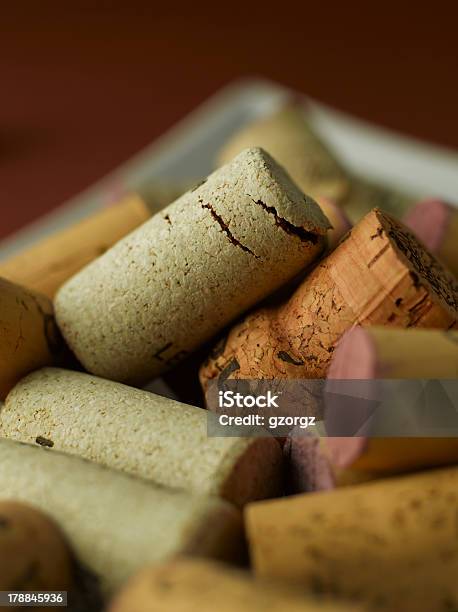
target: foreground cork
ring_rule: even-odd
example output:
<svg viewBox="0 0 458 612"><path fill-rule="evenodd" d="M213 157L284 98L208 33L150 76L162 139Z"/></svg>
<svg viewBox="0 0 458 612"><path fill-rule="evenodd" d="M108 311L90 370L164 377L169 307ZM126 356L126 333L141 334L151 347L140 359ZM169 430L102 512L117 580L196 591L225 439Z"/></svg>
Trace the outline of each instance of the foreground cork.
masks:
<svg viewBox="0 0 458 612"><path fill-rule="evenodd" d="M282 453L279 445L274 438L239 438L207 437L207 412L157 395L82 373L50 368L40 370L23 379L7 397L5 405L0 412L0 436L73 454L154 482L158 484L197 493L220 496L241 507L248 501L279 495L282 489Z"/></svg>
<svg viewBox="0 0 458 612"><path fill-rule="evenodd" d="M12 281L27 286L52 298L58 289L66 280L103 253L115 243L149 218L151 214L146 204L137 195L130 195L118 203L114 204L78 223L43 240L6 261L0 263L0 275Z"/></svg>
<svg viewBox="0 0 458 612"><path fill-rule="evenodd" d="M412 231L428 248L433 253L458 277L458 208L441 200L426 200L419 203L409 210L404 219L405 223Z"/></svg>
<svg viewBox="0 0 458 612"><path fill-rule="evenodd" d="M458 504L458 468L450 468L349 487L330 492L320 492L253 504L248 507L246 519L251 556L258 577L283 579L320 592L352 597L368 603L378 610L412 612L447 611L458 607L458 541L456 535L456 516Z"/></svg>
<svg viewBox="0 0 458 612"><path fill-rule="evenodd" d="M69 590L72 585L72 560L68 545L58 526L49 518L41 512L28 505L11 501L0 501L0 590L14 591L31 590Z"/></svg>
<svg viewBox="0 0 458 612"><path fill-rule="evenodd" d="M240 515L233 506L219 499L189 494L157 487L145 482L77 458L6 440L0 440L0 487L3 499L16 499L33 505L50 515L62 528L78 558L100 578L102 588L106 591L117 587L145 564L161 560L169 556L180 553L226 558L237 554L241 541Z"/></svg>
<svg viewBox="0 0 458 612"><path fill-rule="evenodd" d="M109 608L109 612L192 612L203 612L250 612L356 612L363 609L353 604L345 604L337 601L313 598L301 591L283 585L260 580L254 580L248 573L220 564L202 560L181 558L145 569L132 579L114 600Z"/></svg>
<svg viewBox="0 0 458 612"><path fill-rule="evenodd" d="M19 379L33 370L48 365L56 364L64 357L65 349L60 333L55 322L52 303L47 297L0 278L0 400L4 399L6 395Z"/></svg>
<svg viewBox="0 0 458 612"><path fill-rule="evenodd" d="M325 490L390 474L443 465L458 463L458 438L384 437L326 437L304 436L295 428L284 447L288 462L289 486L291 492ZM414 329L407 330L382 327L357 327L345 333L334 354L328 373L328 379L339 379L358 380L379 378L396 379L456 379L458 375L458 331Z"/></svg>
<svg viewBox="0 0 458 612"><path fill-rule="evenodd" d="M320 378L325 376L335 347L345 331L355 325L384 325L394 327L426 327L448 329L456 327L458 315L458 282L415 238L406 228L379 210L373 210L355 226L333 252L326 257L305 279L287 303L278 308L264 308L254 312L231 330L226 340L221 343L202 367L200 374L202 384L205 389L209 381L219 378Z"/></svg>
<svg viewBox="0 0 458 612"><path fill-rule="evenodd" d="M170 367L211 337L235 317L293 277L305 266L313 261L323 250L328 222L316 203L303 195L279 166L262 149L249 149L154 217L65 284L57 295L55 304L58 323L69 344L88 371L112 379L133 384L142 384Z"/></svg>

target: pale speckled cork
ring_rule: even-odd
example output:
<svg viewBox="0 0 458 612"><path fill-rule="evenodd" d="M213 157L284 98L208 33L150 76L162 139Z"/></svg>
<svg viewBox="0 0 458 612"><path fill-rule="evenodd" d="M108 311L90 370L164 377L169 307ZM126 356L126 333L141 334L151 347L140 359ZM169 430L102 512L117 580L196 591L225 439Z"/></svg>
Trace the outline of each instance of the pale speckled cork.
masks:
<svg viewBox="0 0 458 612"><path fill-rule="evenodd" d="M143 566L179 553L224 558L234 555L241 544L242 532L239 512L228 503L216 498L188 494L154 486L149 483L74 457L6 440L0 440L0 487L3 499L12 499L32 504L48 514L59 524L80 561L100 578L102 589L106 592L115 589Z"/></svg>
<svg viewBox="0 0 458 612"><path fill-rule="evenodd" d="M447 203L441 200L425 200L418 203L412 208L408 212L404 218L404 222L412 231L428 248L432 252L448 267L453 274L458 277L458 207Z"/></svg>
<svg viewBox="0 0 458 612"><path fill-rule="evenodd" d="M33 507L28 505L11 501L0 501L0 590L14 591L27 590L71 590L73 579L73 563L69 547L59 527L47 516Z"/></svg>
<svg viewBox="0 0 458 612"><path fill-rule="evenodd" d="M295 493L314 490L324 490L402 472L458 463L458 438L385 437L325 437L299 436L299 430L293 430L285 447L291 491ZM377 378L398 379L454 379L458 377L458 332L427 329L398 329L374 326L362 328L357 326L345 333L334 353L328 372L328 378L337 380L348 379L360 380Z"/></svg>
<svg viewBox="0 0 458 612"><path fill-rule="evenodd" d="M387 479L326 492L311 493L265 502L251 503L246 512L246 527L255 574L260 577L283 580L303 587L355 598L368 603L373 609L394 612L445 612L458 607L458 540L456 534L456 519L458 500L458 468L448 468L414 475Z"/></svg>
<svg viewBox="0 0 458 612"><path fill-rule="evenodd" d="M34 372L19 383L8 396L0 414L0 436L31 444L45 445L55 450L73 454L154 482L161 485L197 493L220 496L240 507L246 502L279 495L282 489L282 455L280 446L274 438L207 437L207 411L150 393L82 373L50 368Z"/></svg>
<svg viewBox="0 0 458 612"><path fill-rule="evenodd" d="M142 384L170 367L211 337L238 315L292 278L324 250L329 222L314 201L304 195L270 156L260 149L247 149L231 162L208 177L204 182L159 213L66 283L56 296L55 305L58 323L71 348L88 371L104 377L133 384Z"/></svg>
<svg viewBox="0 0 458 612"><path fill-rule="evenodd" d="M9 391L19 379L35 369L48 365L58 364L65 354L64 342L55 322L52 302L45 296L0 278L0 400L4 399Z"/></svg>
<svg viewBox="0 0 458 612"><path fill-rule="evenodd" d="M324 598L312 597L303 590L268 581L254 579L249 573L218 563L203 560L178 558L167 563L146 568L132 579L113 601L108 612L288 612L361 612L364 608L352 603L345 603L333 598Z"/></svg>
<svg viewBox="0 0 458 612"><path fill-rule="evenodd" d="M126 197L121 201L110 206L67 228L48 237L0 264L0 275L10 280L28 287L53 298L58 288L78 271L103 253L120 239L147 220L151 215L148 207L139 196L133 194Z"/></svg>
<svg viewBox="0 0 458 612"><path fill-rule="evenodd" d="M458 284L454 276L435 259L402 224L376 208L366 215L342 240L335 250L322 260L305 279L289 300L278 308L263 308L255 311L231 329L227 338L201 368L200 377L204 390L211 380L222 377L237 378L325 378L333 352L344 332L356 325L381 325L406 328L415 327L447 329L456 328L458 319Z"/></svg>

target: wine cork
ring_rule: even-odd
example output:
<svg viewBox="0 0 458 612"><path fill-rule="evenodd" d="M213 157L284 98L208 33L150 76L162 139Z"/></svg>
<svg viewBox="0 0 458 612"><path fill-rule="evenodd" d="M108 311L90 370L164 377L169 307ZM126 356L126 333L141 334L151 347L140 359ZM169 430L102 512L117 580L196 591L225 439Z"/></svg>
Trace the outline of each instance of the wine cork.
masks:
<svg viewBox="0 0 458 612"><path fill-rule="evenodd" d="M239 513L233 506L216 498L188 494L154 486L140 479L136 479L78 458L6 440L0 440L0 486L3 498L30 503L50 515L60 525L81 562L100 578L102 589L106 592L115 588L143 566L179 553L225 558L234 555L241 543L242 533Z"/></svg>
<svg viewBox="0 0 458 612"><path fill-rule="evenodd" d="M290 104L267 116L250 123L234 134L221 150L218 157L218 164L225 164L247 147L263 147L279 164L283 166L302 191L316 199L323 197L338 202L349 192L350 186L347 175L337 159L314 131L307 119L304 109L298 105Z"/></svg>
<svg viewBox="0 0 458 612"><path fill-rule="evenodd" d="M220 496L239 506L256 499L280 495L282 488L282 451L274 438L208 437L207 432L207 411L144 391L82 373L50 368L34 372L19 383L8 396L0 415L0 436L76 455L154 482L161 485L197 493Z"/></svg>
<svg viewBox="0 0 458 612"><path fill-rule="evenodd" d="M225 163L246 147L260 146L268 152L278 163L282 165L301 189L321 204L321 198L332 200L345 211L345 217L356 223L372 209L377 207L396 216L402 215L413 202L412 196L355 175L349 170L320 138L308 120L305 108L296 104L289 104L268 116L250 123L232 136L219 153L218 163Z"/></svg>
<svg viewBox="0 0 458 612"><path fill-rule="evenodd" d="M60 333L55 322L52 302L44 296L0 278L0 400L4 399L9 391L19 379L33 370L48 365L52 365L59 362L65 356L65 347Z"/></svg>
<svg viewBox="0 0 458 612"><path fill-rule="evenodd" d="M218 563L197 559L178 558L163 564L146 568L133 578L115 598L109 608L109 612L196 612L215 612L265 612L356 612L363 609L355 604L340 602L334 599L312 597L301 590L262 580L255 580L246 572Z"/></svg>
<svg viewBox="0 0 458 612"><path fill-rule="evenodd" d="M458 606L458 543L456 535L458 468L449 468L414 475L392 478L326 492L319 492L251 504L246 513L246 523L252 561L256 575L268 579L280 579L322 592L351 597L366 602L378 610L411 612L452 610Z"/></svg>
<svg viewBox="0 0 458 612"><path fill-rule="evenodd" d="M131 234L65 284L57 294L55 303L57 320L65 337L86 369L92 373L122 382L140 385L171 367L215 334L235 317L293 277L322 252L329 223L315 202L304 196L280 167L262 149L248 149Z"/></svg>
<svg viewBox="0 0 458 612"><path fill-rule="evenodd" d="M285 448L288 464L290 491L294 493L317 490L326 490L391 474L449 464L458 463L458 439L439 437L434 438L418 437L327 437L303 436L298 429L293 429ZM361 380L378 378L397 379L454 379L458 377L458 332L426 329L398 329L382 327L355 327L344 334L335 351L328 372L328 379L344 380Z"/></svg>
<svg viewBox="0 0 458 612"><path fill-rule="evenodd" d="M224 345L201 367L200 378L205 389L209 381L222 377L240 379L259 378L321 378L325 376L335 347L345 331L355 325L384 325L390 327L424 327L448 329L456 328L458 311L458 282L415 238L405 227L380 210L373 210L347 234L345 239L312 271L286 303L279 308L266 308L255 311L231 329Z"/></svg>
<svg viewBox="0 0 458 612"><path fill-rule="evenodd" d="M351 187L345 196L338 202L352 223L356 223L362 219L368 212L374 208L378 208L400 219L406 211L415 203L415 197L411 194L405 193L399 190L394 189L383 184L369 180L360 176L351 175Z"/></svg>
<svg viewBox="0 0 458 612"><path fill-rule="evenodd" d="M68 545L58 526L49 518L41 512L30 506L12 501L0 501L0 590L12 591L33 590L43 591L50 590L69 590L72 586L73 579L72 572L72 560Z"/></svg>
<svg viewBox="0 0 458 612"><path fill-rule="evenodd" d="M85 266L103 253L120 239L139 226L151 216L148 207L137 195L130 195L118 203L112 205L74 225L48 237L0 264L0 275L14 282L22 284L51 298L62 284Z"/></svg>
<svg viewBox="0 0 458 612"><path fill-rule="evenodd" d="M449 268L451 272L458 276L458 208L441 200L427 200L420 202L410 209L404 218L404 222L412 231L427 247L434 254Z"/></svg>

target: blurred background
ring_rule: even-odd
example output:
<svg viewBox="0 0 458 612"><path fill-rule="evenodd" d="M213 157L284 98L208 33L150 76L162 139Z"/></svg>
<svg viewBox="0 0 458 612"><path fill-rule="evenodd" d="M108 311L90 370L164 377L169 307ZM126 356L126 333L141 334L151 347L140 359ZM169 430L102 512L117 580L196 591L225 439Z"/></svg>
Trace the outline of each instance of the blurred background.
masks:
<svg viewBox="0 0 458 612"><path fill-rule="evenodd" d="M259 76L270 78L335 107L394 130L449 147L458 148L458 88L456 84L458 61L456 22L452 13L438 3L426 10L419 3L385 4L381 14L369 3L309 3L253 4L248 2L167 4L151 2L60 2L46 1L2 3L0 23L0 65L1 85L0 124L0 239L70 198L140 150L225 84L240 77Z"/></svg>

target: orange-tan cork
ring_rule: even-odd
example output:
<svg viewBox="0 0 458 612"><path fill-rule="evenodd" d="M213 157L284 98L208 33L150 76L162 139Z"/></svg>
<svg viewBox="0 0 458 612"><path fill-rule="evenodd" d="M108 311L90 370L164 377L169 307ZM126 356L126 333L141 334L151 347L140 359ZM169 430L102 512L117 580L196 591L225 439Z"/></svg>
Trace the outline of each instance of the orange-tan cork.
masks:
<svg viewBox="0 0 458 612"><path fill-rule="evenodd" d="M368 326L377 325L408 328L417 327L448 329L456 328L458 316L458 281L404 226L382 211L374 208L344 238L335 250L328 255L305 279L289 300L278 308L262 308L249 315L233 328L225 339L220 342L200 371L201 384L205 390L210 381L223 377L232 379L315 378L325 377L334 351L344 332L356 325Z"/></svg>
<svg viewBox="0 0 458 612"><path fill-rule="evenodd" d="M330 491L311 493L251 504L246 513L246 524L252 562L256 576L268 579L278 579L324 593L336 593L368 604L373 609L394 612L423 612L452 610L458 606L458 541L456 537L456 518L458 499L458 468L447 468L406 476L391 478Z"/></svg>
<svg viewBox="0 0 458 612"><path fill-rule="evenodd" d="M0 278L0 400L4 399L13 386L24 376L34 370L41 367L60 363L66 353L65 345L55 322L52 301L45 296Z"/></svg>
<svg viewBox="0 0 458 612"><path fill-rule="evenodd" d="M151 215L149 208L138 195L129 195L119 202L45 239L5 261L0 263L0 276L28 287L52 298L60 286L68 279L107 250L119 240L146 221Z"/></svg>
<svg viewBox="0 0 458 612"><path fill-rule="evenodd" d="M129 581L112 602L109 612L211 612L222 612L303 612L362 612L362 608L356 605L340 602L335 599L311 597L309 593L283 585L255 579L247 572L222 564L203 560L180 557L163 564L146 568Z"/></svg>

